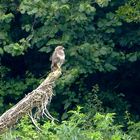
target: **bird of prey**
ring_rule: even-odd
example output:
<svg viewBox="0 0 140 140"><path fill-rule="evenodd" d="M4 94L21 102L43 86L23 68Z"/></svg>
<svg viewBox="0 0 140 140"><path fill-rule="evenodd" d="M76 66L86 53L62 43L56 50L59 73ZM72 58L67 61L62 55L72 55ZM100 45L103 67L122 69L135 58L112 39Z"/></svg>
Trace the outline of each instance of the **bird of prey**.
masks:
<svg viewBox="0 0 140 140"><path fill-rule="evenodd" d="M52 62L51 67L51 71L56 71L54 70L60 69L65 60L65 56L64 47L62 46L57 46L54 51L51 58L50 59Z"/></svg>

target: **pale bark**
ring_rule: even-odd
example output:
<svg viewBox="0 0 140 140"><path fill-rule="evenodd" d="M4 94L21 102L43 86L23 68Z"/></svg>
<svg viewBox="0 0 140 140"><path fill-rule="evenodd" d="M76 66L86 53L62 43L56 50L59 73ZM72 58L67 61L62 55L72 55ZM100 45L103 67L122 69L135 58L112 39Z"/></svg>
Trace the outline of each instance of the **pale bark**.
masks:
<svg viewBox="0 0 140 140"><path fill-rule="evenodd" d="M51 119L53 119L51 115L49 113L46 106L49 104L52 98L53 92L54 83L61 74L61 70L59 69L55 71L50 73L48 76L36 89L29 93L20 101L15 105L0 116L0 133L6 132L5 131L9 128L10 128L21 118L27 114L33 119L33 118L37 118L41 116L42 115L44 115ZM32 111L34 107L36 111L34 115L32 115Z"/></svg>

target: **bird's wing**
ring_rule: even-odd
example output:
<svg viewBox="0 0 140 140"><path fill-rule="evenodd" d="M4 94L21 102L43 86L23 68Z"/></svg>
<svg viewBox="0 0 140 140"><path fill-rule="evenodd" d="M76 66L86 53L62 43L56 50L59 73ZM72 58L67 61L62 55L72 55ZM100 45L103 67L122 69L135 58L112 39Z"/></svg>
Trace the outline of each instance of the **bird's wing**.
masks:
<svg viewBox="0 0 140 140"><path fill-rule="evenodd" d="M56 53L57 52L53 52L52 57L51 55L49 60L50 60L51 62L54 57Z"/></svg>

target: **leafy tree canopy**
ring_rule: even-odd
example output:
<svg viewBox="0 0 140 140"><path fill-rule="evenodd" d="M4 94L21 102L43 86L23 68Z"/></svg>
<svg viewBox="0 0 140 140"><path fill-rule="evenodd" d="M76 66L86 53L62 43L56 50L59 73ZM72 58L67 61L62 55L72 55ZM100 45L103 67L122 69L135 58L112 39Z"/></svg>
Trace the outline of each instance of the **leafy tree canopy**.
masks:
<svg viewBox="0 0 140 140"><path fill-rule="evenodd" d="M140 65L140 53L139 49L140 45L140 28L139 24L140 18L140 2L137 0L81 0L0 0L0 64L0 111L1 113L14 104L37 86L50 71L50 63L49 58L54 49L57 45L63 45L66 49L66 61L63 70L63 75L57 83L55 89L56 93L52 103L52 112L58 117L65 120L68 116L67 111L73 108L77 105L81 105L90 112L94 107L95 101L102 102L104 111L107 112L115 112L120 115L117 117L120 122L123 122L122 117L127 109L134 114L134 118L138 121L140 112L139 91L140 73L139 75Z"/></svg>

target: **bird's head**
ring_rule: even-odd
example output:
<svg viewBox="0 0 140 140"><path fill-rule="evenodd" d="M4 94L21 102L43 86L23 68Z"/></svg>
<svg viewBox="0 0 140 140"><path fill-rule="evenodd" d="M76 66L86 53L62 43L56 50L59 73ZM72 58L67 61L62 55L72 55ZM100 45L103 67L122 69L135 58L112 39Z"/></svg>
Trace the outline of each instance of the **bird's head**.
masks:
<svg viewBox="0 0 140 140"><path fill-rule="evenodd" d="M64 50L64 47L62 46L58 46L54 49L57 50Z"/></svg>

